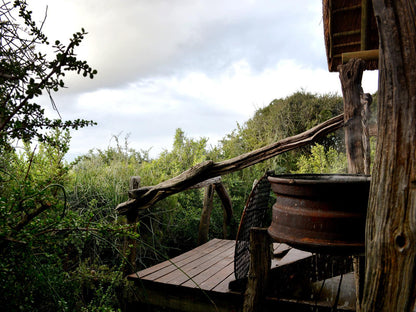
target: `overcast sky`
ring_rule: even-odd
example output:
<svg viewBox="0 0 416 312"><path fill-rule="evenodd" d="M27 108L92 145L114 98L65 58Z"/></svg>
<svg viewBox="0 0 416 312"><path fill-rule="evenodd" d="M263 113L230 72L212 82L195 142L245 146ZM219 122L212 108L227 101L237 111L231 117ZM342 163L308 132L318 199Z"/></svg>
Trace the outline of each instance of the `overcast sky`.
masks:
<svg viewBox="0 0 416 312"><path fill-rule="evenodd" d="M323 34L322 5L320 0L299 0L293 1L271 0L50 0L28 0L37 20L41 20L48 5L46 24L44 30L51 42L59 39L64 43L75 32L84 27L88 33L78 52L79 57L87 60L92 67L98 70L98 76L93 80L77 76L68 77L66 81L68 88L56 94L54 98L63 119L83 118L97 121L97 126L73 132L69 160L94 148L104 149L109 146L113 135L129 136L130 146L138 150L150 150L154 158L164 149L171 149L175 130L180 127L189 138L207 137L212 145L252 116L256 109L266 106L275 98L282 98L302 89L317 94L334 93L341 94L338 73L328 73ZM364 91L372 93L377 90L377 72L365 72L363 82ZM51 106L47 99L42 99L42 103L49 111ZM57 113L51 112L52 117L57 117Z"/></svg>

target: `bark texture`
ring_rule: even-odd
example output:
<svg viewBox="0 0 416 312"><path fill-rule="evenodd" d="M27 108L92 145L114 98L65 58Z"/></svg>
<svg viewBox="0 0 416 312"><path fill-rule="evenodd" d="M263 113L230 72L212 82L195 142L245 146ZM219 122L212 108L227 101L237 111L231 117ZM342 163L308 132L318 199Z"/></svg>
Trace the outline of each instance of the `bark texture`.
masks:
<svg viewBox="0 0 416 312"><path fill-rule="evenodd" d="M346 153L348 161L348 173L353 174L369 174L370 163L369 136L368 130L369 106L371 103L371 95L363 93L361 84L363 72L365 67L365 62L360 59L351 59L347 64L338 66L341 84L342 88L344 105L345 137ZM355 255L353 259L357 299L356 303L357 311L359 311L360 304L363 292L365 271L365 258L361 255Z"/></svg>
<svg viewBox="0 0 416 312"><path fill-rule="evenodd" d="M364 148L362 138L363 129L361 119L363 104L362 106L361 99L362 89L361 85L362 77L365 66L365 62L360 59L351 59L347 64L339 66L339 74L342 88L344 105L345 139L349 173L364 173Z"/></svg>
<svg viewBox="0 0 416 312"><path fill-rule="evenodd" d="M365 311L412 311L415 299L416 219L416 26L415 22L416 2L412 0L404 0L390 1L374 0L373 4L379 30L380 40L378 119L378 141L371 185L366 230L366 268L364 294L361 309Z"/></svg>
<svg viewBox="0 0 416 312"><path fill-rule="evenodd" d="M244 297L243 312L260 312L264 311L263 307L265 294L267 289L268 279L271 263L271 239L266 228L255 228L250 229L250 265L247 286Z"/></svg>
<svg viewBox="0 0 416 312"><path fill-rule="evenodd" d="M198 239L198 245L202 245L208 241L208 238L210 222L211 213L213 208L213 204L214 190L215 188L214 184L212 184L205 187L204 200L199 226Z"/></svg>

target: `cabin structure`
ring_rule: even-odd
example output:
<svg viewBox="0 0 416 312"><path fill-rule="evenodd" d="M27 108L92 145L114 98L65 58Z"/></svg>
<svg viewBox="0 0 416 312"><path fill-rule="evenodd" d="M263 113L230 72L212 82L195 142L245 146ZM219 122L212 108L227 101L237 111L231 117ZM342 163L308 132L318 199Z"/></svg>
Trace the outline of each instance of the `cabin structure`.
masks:
<svg viewBox="0 0 416 312"><path fill-rule="evenodd" d="M333 118L303 133L221 163L205 162L190 169L179 176L152 187L132 187L129 200L116 208L132 222L137 220L138 210L149 207L157 201L195 185L204 186L203 182L249 166L292 149L312 142L317 138L343 127L345 132L349 174L371 174L364 243L363 252L338 256L299 249L286 242L272 241L263 224L248 220L257 218L261 213L261 186L253 188L240 224L239 236L243 231L246 238L234 241L213 239L182 255L129 275L129 279L135 282L138 299L128 303L129 310L138 311L141 305L148 304L186 311L312 311L414 311L416 293L416 50L416 3L412 0L384 1L351 0L323 0L324 32L329 70L339 72L344 102L344 114ZM368 108L372 98L361 90L362 71L379 68L377 147L373 167L370 173L368 135ZM236 256L244 258L243 269L236 269L240 263ZM243 256L238 254L239 241L243 246ZM213 192L216 181L209 192ZM224 203L228 200L223 193Z"/></svg>

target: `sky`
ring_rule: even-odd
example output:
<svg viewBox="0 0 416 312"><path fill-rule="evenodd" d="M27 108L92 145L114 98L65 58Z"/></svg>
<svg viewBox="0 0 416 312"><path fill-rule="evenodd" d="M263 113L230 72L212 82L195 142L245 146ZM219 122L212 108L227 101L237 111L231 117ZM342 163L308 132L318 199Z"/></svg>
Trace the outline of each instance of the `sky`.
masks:
<svg viewBox="0 0 416 312"><path fill-rule="evenodd" d="M122 141L127 137L131 148L148 151L153 158L164 150L170 150L176 129L181 128L187 137L198 139L202 137L207 138L212 146L250 118L256 110L268 105L273 99L283 98L301 90L318 94L336 93L341 95L341 87L337 73L328 73L323 33L322 2L307 0L288 1L280 0L54 0L28 0L36 22L47 16L43 30L52 43L57 39L66 44L72 34L83 27L88 33L77 52L79 58L87 60L90 66L98 70L98 75L93 80L76 75L66 76L66 88L53 95L60 114L64 120L79 118L96 121L99 125L72 132L71 148L66 159L71 160L95 148L104 149L115 144L114 135ZM374 93L377 89L378 71L364 72L363 87L365 92ZM39 99L50 117L59 118L47 97Z"/></svg>

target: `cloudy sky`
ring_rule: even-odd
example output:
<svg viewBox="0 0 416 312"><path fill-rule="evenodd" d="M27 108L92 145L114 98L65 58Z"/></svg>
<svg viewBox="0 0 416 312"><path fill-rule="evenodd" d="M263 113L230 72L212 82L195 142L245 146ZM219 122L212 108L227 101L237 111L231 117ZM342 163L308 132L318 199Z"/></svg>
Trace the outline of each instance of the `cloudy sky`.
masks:
<svg viewBox="0 0 416 312"><path fill-rule="evenodd" d="M98 70L98 76L92 80L76 76L69 77L66 81L68 88L56 94L54 98L63 119L83 118L97 121L97 126L73 132L69 159L87 152L92 148L104 149L115 141L111 141L112 135L129 136L130 146L138 150L149 150L154 158L164 149L170 149L176 128L181 128L189 138L208 137L212 145L252 116L256 109L266 106L275 98L282 98L302 89L314 93L342 93L337 73L328 73L324 45L321 1L300 0L294 1L272 0L54 0L28 0L36 19L40 21L47 10L47 18L44 29L51 42L58 39L62 42L84 26L88 34L78 51L79 57L87 60L92 67ZM377 88L377 72L365 72L363 82L364 92L375 92ZM53 118L58 114L52 111L47 98L41 100Z"/></svg>

